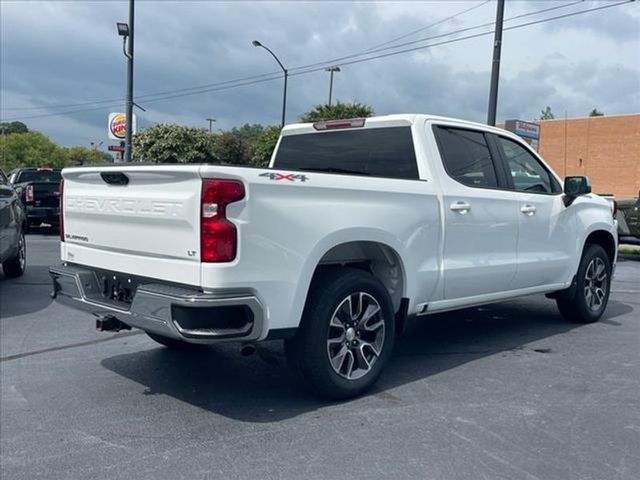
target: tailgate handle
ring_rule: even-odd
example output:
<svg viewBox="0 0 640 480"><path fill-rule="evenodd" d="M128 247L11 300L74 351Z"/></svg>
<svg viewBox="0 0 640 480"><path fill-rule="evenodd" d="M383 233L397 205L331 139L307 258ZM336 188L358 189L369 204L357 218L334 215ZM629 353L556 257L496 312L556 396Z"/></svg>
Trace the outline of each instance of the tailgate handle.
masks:
<svg viewBox="0 0 640 480"><path fill-rule="evenodd" d="M103 180L108 184L113 185L126 185L129 183L129 179L124 173L120 172L101 172L100 175Z"/></svg>

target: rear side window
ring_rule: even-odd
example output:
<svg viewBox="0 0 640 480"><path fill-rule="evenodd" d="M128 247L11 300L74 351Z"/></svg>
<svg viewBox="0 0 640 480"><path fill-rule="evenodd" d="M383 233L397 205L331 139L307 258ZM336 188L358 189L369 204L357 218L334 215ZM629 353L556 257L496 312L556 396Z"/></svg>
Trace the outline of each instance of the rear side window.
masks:
<svg viewBox="0 0 640 480"><path fill-rule="evenodd" d="M482 132L441 126L436 126L434 128L445 169L450 177L463 184L473 187L496 188L498 184L495 168L485 136Z"/></svg>
<svg viewBox="0 0 640 480"><path fill-rule="evenodd" d="M412 136L410 127L390 127L382 128L341 131L284 136L281 140L274 162L274 168L289 170L318 171L406 179L419 179Z"/></svg>

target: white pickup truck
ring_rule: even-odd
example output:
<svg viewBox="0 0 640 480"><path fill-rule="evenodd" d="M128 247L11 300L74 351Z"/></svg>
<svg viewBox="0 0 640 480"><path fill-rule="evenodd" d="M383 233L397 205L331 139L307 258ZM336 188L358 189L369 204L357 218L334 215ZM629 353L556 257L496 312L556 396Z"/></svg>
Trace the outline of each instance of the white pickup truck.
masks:
<svg viewBox="0 0 640 480"><path fill-rule="evenodd" d="M568 177L562 187L559 178L524 141L503 130L469 122L426 115L406 114L285 126L268 168L203 165L148 165L136 164L67 168L62 172L61 265L50 268L54 296L95 314L99 330L142 329L158 342L172 348L239 341L246 351L264 339L284 339L287 356L305 385L324 397L345 398L360 394L373 385L390 358L395 336L402 331L406 319L543 292L556 300L563 317L576 322L596 322L606 309L617 248L617 234L609 203L592 193L587 177Z"/></svg>

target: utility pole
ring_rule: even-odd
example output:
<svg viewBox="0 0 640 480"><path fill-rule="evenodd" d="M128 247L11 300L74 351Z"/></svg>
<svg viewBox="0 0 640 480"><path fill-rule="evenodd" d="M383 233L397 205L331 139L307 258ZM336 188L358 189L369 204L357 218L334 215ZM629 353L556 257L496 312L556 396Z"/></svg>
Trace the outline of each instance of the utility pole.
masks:
<svg viewBox="0 0 640 480"><path fill-rule="evenodd" d="M134 53L134 0L129 0L129 25L128 48L126 53L127 59L127 85L126 108L125 114L126 118L125 151L124 162L131 162L132 158L132 141L133 119L133 107L134 103L133 96Z"/></svg>
<svg viewBox="0 0 640 480"><path fill-rule="evenodd" d="M329 67L325 68L325 71L330 72L330 76L329 93L328 105L330 106L332 102L332 92L333 84L334 72L340 72L341 70L339 66L331 66L333 67Z"/></svg>
<svg viewBox="0 0 640 480"><path fill-rule="evenodd" d="M210 118L206 118L206 121L210 122L209 123L209 133L212 133L212 126L213 122L216 122L216 119Z"/></svg>
<svg viewBox="0 0 640 480"><path fill-rule="evenodd" d="M497 0L497 7L495 31L492 68L491 77L490 95L489 99L487 124L495 127L496 121L497 104L501 51L503 26L505 0Z"/></svg>

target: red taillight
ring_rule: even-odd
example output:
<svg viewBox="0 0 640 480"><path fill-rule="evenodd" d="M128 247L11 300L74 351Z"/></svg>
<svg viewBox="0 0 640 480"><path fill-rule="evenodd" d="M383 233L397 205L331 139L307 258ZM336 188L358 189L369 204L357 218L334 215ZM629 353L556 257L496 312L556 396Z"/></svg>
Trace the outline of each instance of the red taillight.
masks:
<svg viewBox="0 0 640 480"><path fill-rule="evenodd" d="M25 195L25 201L28 203L33 202L34 200L33 185L27 185Z"/></svg>
<svg viewBox="0 0 640 480"><path fill-rule="evenodd" d="M64 243L64 221L63 202L64 180L61 179L59 189L59 230L60 240Z"/></svg>
<svg viewBox="0 0 640 480"><path fill-rule="evenodd" d="M245 195L244 185L239 181L231 180L204 179L202 183L201 204L201 262L228 262L235 259L237 250L237 231L235 225L226 218L226 208L228 204L242 199Z"/></svg>

